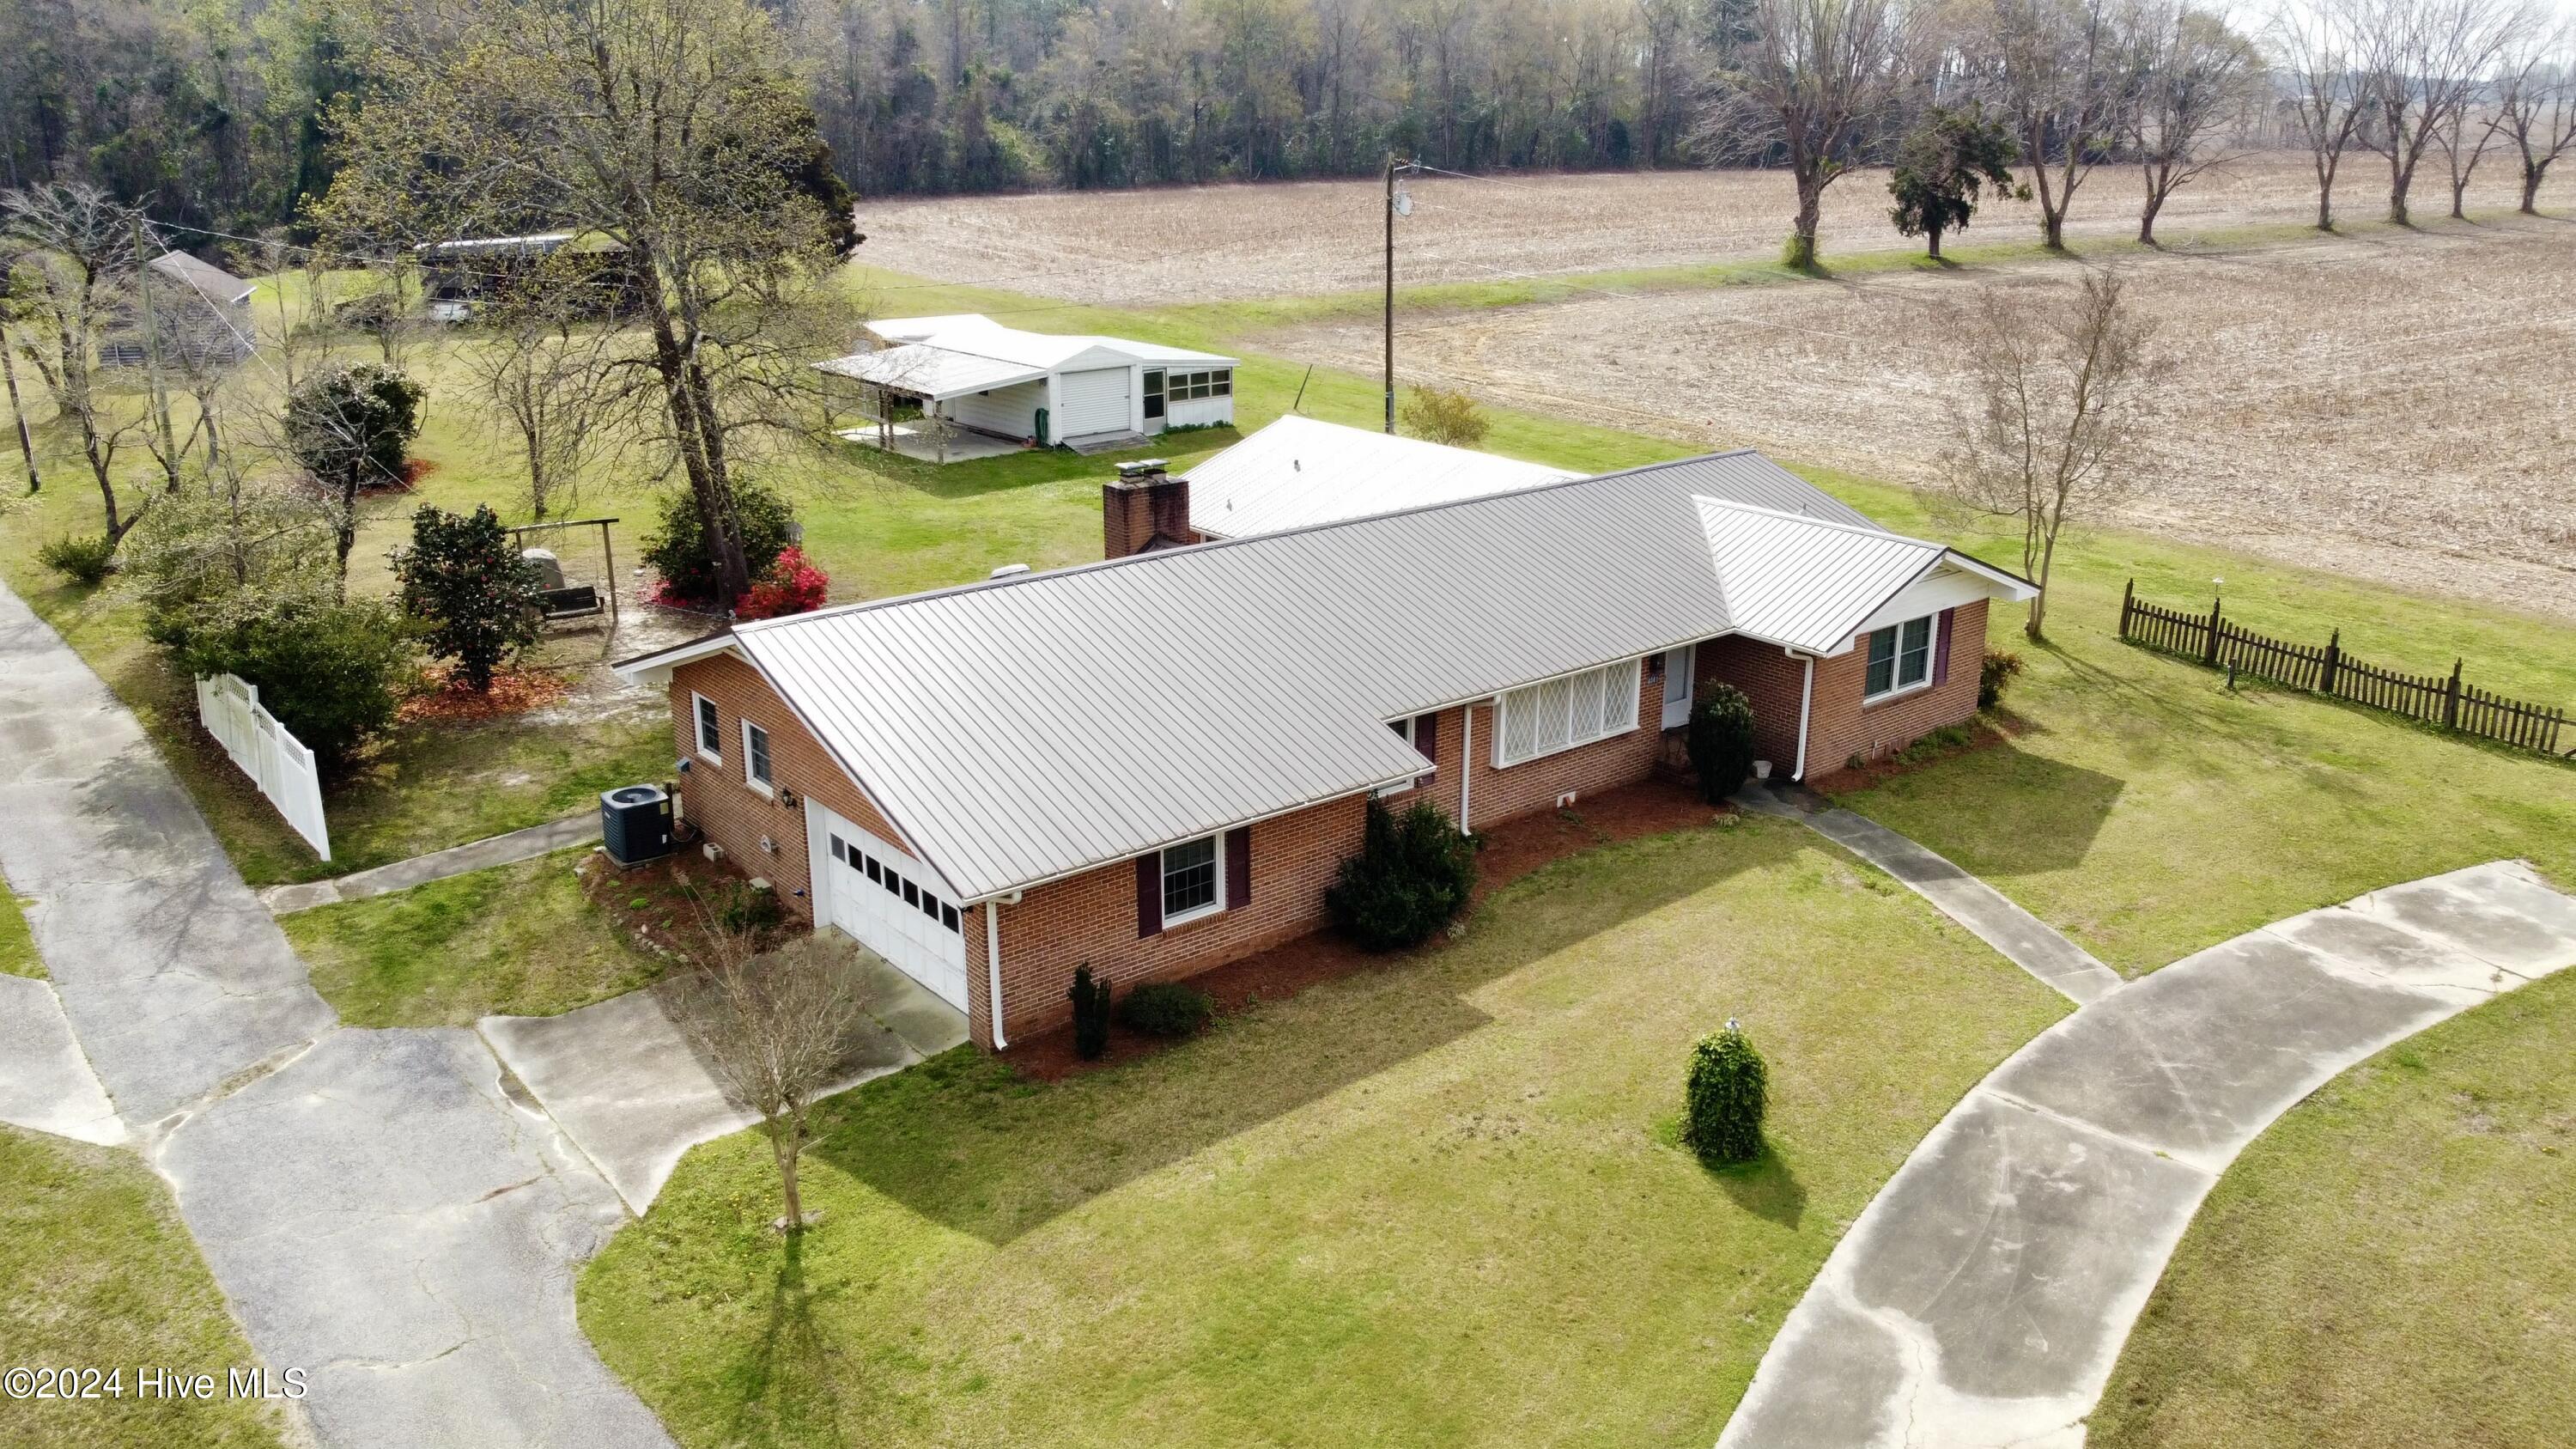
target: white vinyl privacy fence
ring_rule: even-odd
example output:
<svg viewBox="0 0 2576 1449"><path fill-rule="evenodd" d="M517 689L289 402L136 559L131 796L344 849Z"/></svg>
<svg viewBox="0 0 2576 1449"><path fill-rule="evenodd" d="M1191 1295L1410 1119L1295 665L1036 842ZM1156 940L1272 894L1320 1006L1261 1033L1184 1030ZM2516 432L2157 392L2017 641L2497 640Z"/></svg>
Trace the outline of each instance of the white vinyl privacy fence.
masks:
<svg viewBox="0 0 2576 1449"><path fill-rule="evenodd" d="M312 752L300 742L259 703L257 688L231 674L200 678L195 682L203 727L220 742L233 762L249 777L325 862L331 857L318 773Z"/></svg>

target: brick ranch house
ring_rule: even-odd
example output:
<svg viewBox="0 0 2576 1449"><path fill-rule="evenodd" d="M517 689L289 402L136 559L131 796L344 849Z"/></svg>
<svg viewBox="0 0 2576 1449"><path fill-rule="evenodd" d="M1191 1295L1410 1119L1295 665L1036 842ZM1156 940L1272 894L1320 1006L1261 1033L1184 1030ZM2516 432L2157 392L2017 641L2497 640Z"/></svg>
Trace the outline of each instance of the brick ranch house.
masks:
<svg viewBox="0 0 2576 1449"><path fill-rule="evenodd" d="M1890 533L1754 452L1742 451L1248 537L1195 542L1185 481L1150 472L1104 488L1104 562L750 623L618 664L620 677L669 690L686 819L804 915L840 927L968 1014L972 1039L994 1049L1068 1019L1068 982L1081 963L1118 985L1196 973L1317 930L1335 868L1358 849L1368 801L1432 801L1468 832L1652 774L1700 681L1726 680L1752 699L1761 749L1790 777L1880 753L1972 716L1989 600L2028 598L2030 584L1943 546Z"/></svg>

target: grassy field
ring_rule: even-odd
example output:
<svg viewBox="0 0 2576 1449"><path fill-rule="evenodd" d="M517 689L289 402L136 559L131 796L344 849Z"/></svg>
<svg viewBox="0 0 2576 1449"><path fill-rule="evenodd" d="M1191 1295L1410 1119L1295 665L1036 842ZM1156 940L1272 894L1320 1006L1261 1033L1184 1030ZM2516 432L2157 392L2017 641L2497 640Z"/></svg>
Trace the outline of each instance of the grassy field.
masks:
<svg viewBox="0 0 2576 1449"><path fill-rule="evenodd" d="M42 979L48 976L44 963L36 950L19 899L0 881L0 973Z"/></svg>
<svg viewBox="0 0 2576 1449"><path fill-rule="evenodd" d="M2532 1449L2565 1444L2576 1417L2576 1237L2576 1072L2576 973L2562 973L2445 1023L2358 1066L2288 1113L2240 1158L2210 1196L2136 1327L2089 1430L2095 1449L2299 1449L2309 1446L2447 1445L2465 1449Z"/></svg>
<svg viewBox="0 0 2576 1449"><path fill-rule="evenodd" d="M597 1345L687 1444L1623 1444L1711 1441L1777 1324L1844 1227L1930 1124L1989 1066L2066 1006L1894 885L1788 824L1757 821L1646 839L1562 862L1497 893L1462 941L1225 1021L1212 1036L1129 1066L1036 1088L964 1050L832 1101L804 1181L824 1224L792 1255L765 1229L776 1180L754 1138L737 1135L694 1152L645 1219L623 1232L583 1277L581 1318ZM1669 1142L1687 1043L1732 1015L1741 1016L1772 1061L1774 1158L1748 1172L1714 1174Z"/></svg>
<svg viewBox="0 0 2576 1449"><path fill-rule="evenodd" d="M137 1397L134 1371L145 1365L215 1374L257 1364L158 1179L133 1153L0 1128L0 1291L0 1366L122 1366L125 1397L69 1402L12 1401L0 1406L0 1445L15 1449L147 1449L246 1449L280 1444L279 1420L256 1401L153 1401Z"/></svg>
<svg viewBox="0 0 2576 1449"><path fill-rule="evenodd" d="M584 894L573 867L589 853L582 847L373 897L289 914L279 922L310 970L314 986L350 1025L369 1027L467 1025L486 1014L551 1015L640 987L660 975L663 962L632 944Z"/></svg>

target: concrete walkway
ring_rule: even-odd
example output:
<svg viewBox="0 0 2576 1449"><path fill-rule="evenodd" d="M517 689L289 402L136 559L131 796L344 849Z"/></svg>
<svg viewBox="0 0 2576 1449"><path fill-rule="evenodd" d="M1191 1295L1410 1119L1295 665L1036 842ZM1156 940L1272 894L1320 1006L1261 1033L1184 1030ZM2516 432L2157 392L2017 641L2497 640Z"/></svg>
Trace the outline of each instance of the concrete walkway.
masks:
<svg viewBox="0 0 2576 1449"><path fill-rule="evenodd" d="M0 1122L110 1147L126 1141L127 1132L71 1032L55 992L48 982L0 974Z"/></svg>
<svg viewBox="0 0 2576 1449"><path fill-rule="evenodd" d="M2397 886L2263 928L2192 956L2073 1013L2006 1061L1930 1133L1844 1238L1776 1338L1719 1443L1723 1449L2076 1449L2132 1325L2204 1196L2234 1157L2292 1104L2372 1053L2503 991L2576 963L2576 900L2546 886L2522 863L2502 862Z"/></svg>
<svg viewBox="0 0 2576 1449"><path fill-rule="evenodd" d="M367 898L495 866L519 862L599 838L600 818L596 810L587 812L329 880L270 887L259 896L272 914L283 915L338 902Z"/></svg>
<svg viewBox="0 0 2576 1449"><path fill-rule="evenodd" d="M553 1017L490 1016L476 1027L507 1068L609 1181L631 1211L640 1216L649 1208L689 1147L752 1126L758 1116L732 1101L700 1056L678 1018L685 1006L676 984L668 982ZM846 1072L825 1095L844 1091L959 1045L967 1038L965 1016L871 952L867 955L869 1020L846 1044L842 1058Z"/></svg>
<svg viewBox="0 0 2576 1449"><path fill-rule="evenodd" d="M120 1115L165 1178L216 1279L271 1373L302 1367L312 1386L299 1411L324 1445L657 1445L669 1443L657 1420L598 1360L573 1317L572 1275L624 1217L615 1195L543 1117L505 1099L498 1065L470 1032L342 1030L266 910L246 887L131 715L55 632L0 586L0 845L0 873L33 902L28 922L74 1036Z"/></svg>
<svg viewBox="0 0 2576 1449"><path fill-rule="evenodd" d="M1734 799L1743 808L1799 821L1896 878L2037 979L2082 1005L2098 1000L2124 984L2118 973L1990 886L1925 847L1851 811L1836 808L1800 786L1747 784Z"/></svg>

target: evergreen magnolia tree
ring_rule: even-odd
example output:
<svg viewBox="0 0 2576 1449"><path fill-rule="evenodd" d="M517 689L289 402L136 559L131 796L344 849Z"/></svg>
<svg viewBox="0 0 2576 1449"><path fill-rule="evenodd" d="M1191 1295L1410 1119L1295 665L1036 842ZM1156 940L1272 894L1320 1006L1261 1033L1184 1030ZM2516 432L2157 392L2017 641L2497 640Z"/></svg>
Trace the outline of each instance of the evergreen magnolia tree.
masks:
<svg viewBox="0 0 2576 1449"><path fill-rule="evenodd" d="M1736 1021L1729 1020L1722 1031L1704 1036L1694 1045L1686 1079L1685 1141L1710 1165L1726 1165L1751 1161L1763 1153L1762 1127L1767 1110L1767 1066Z"/></svg>
<svg viewBox="0 0 2576 1449"><path fill-rule="evenodd" d="M857 242L849 194L830 170L810 106L768 12L746 0L599 0L578 5L531 5L512 0L460 0L457 5L391 15L369 68L381 84L339 120L338 174L317 219L336 235L405 245L442 238L520 234L536 227L575 231L615 249L633 278L640 327L627 348L597 358L597 377L653 408L672 470L685 478L715 565L714 603L729 608L768 561L747 555L735 494L740 445L760 432L820 435L824 397L810 359L846 348L855 320L845 295L824 280ZM582 265L562 252L546 266Z"/></svg>
<svg viewBox="0 0 2576 1449"><path fill-rule="evenodd" d="M1978 203L1981 187L1991 184L2004 196L2028 194L2016 189L2011 168L2019 148L2010 126L1986 116L1981 106L1973 102L1961 108L1934 106L1900 144L1888 186L1895 203L1889 215L1902 235L1927 237L1929 257L1940 259L1943 234L1966 228Z"/></svg>
<svg viewBox="0 0 2576 1449"><path fill-rule="evenodd" d="M413 516L413 544L394 561L405 610L424 624L423 643L433 657L455 660L454 679L477 693L488 691L499 664L538 640L545 612L538 571L525 561L488 505L478 505L472 515L455 515L425 504Z"/></svg>
<svg viewBox="0 0 2576 1449"><path fill-rule="evenodd" d="M345 587L348 557L355 543L359 496L365 488L405 482L408 447L419 431L425 390L398 371L371 362L318 371L292 390L287 398L284 423L287 447L304 471L336 505L335 542L337 574Z"/></svg>

